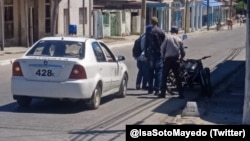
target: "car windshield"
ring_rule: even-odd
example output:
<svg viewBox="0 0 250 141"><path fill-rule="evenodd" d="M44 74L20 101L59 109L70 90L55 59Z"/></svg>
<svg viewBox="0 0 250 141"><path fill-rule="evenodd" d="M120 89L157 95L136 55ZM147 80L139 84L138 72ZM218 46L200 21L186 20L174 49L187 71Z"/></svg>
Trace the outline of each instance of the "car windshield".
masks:
<svg viewBox="0 0 250 141"><path fill-rule="evenodd" d="M80 58L78 57L84 58L85 44L84 42L73 41L57 40L41 40L34 46L32 48L26 55L27 56L44 56L59 57L76 58Z"/></svg>

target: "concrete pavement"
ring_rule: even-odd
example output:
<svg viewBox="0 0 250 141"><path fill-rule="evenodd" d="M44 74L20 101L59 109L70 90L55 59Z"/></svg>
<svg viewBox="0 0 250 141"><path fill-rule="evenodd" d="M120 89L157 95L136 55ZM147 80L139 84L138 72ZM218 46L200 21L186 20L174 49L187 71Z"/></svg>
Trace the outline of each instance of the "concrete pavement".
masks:
<svg viewBox="0 0 250 141"><path fill-rule="evenodd" d="M243 65L233 74L231 74L231 76L225 83L215 94L212 98L208 99L209 98L201 98L198 100L196 102L197 109L199 114L195 116L187 116L183 114L185 109L181 111L180 112L176 117L175 122L175 124L184 125L184 124L205 125L238 125L242 124L243 112L244 97L245 75L245 66Z"/></svg>
<svg viewBox="0 0 250 141"><path fill-rule="evenodd" d="M241 111L243 107L241 107L243 102L242 98L238 98L237 101L234 101L235 97L231 95L235 95L234 93L238 93L236 95L242 95L238 97L240 97L244 94L241 87L237 87L244 82L244 76L238 76L237 81L233 81L239 85L230 84L230 94L226 91L216 92L216 95L210 99L203 98L197 100L197 97L192 97L185 100L177 100L176 103L172 103L173 106L180 105L180 111L174 119L173 123L176 124L231 124L235 123L240 124L241 120L240 121L240 116L242 116L240 112L237 113L233 112L232 113L228 112L228 105L224 105L226 100L227 104L231 104L239 108L233 111ZM226 80L231 75L239 71L238 67L239 68L243 68L241 67L244 66L245 54L245 50L243 49L238 56L237 56L231 60L234 60L234 64L222 63L219 69L216 70L211 77L211 81L214 88L220 87L220 83ZM0 67L4 65L10 64L15 58L20 56L29 48L23 47L5 47L4 51L0 51ZM117 37L115 38L103 39L111 48L113 47L129 45L133 45L134 40L138 38L138 34L133 36ZM183 109L181 107L189 102L193 102L197 105L197 109L204 112L198 114L198 116L191 116L183 115L183 111L187 109L187 107ZM153 124L151 123L160 124L168 124L167 121L166 114L156 114L149 119L143 124ZM192 36L198 34L202 34L206 32L218 32L214 30L207 31L203 29L195 32L188 33L188 38L192 38ZM230 101L228 100L229 94L231 98L232 97ZM225 26L223 30L227 30ZM222 119L215 119L219 117ZM160 119L162 121L155 121ZM240 74L245 74L241 72ZM191 110L195 110L191 108Z"/></svg>

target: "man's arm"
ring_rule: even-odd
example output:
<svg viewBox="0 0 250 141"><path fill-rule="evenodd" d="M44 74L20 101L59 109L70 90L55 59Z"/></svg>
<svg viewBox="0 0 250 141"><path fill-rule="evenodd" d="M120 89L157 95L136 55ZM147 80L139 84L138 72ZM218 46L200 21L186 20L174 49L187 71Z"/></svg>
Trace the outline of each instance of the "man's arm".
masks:
<svg viewBox="0 0 250 141"><path fill-rule="evenodd" d="M182 40L180 43L180 59L182 60L185 56L185 52Z"/></svg>
<svg viewBox="0 0 250 141"><path fill-rule="evenodd" d="M165 57L167 44L167 38L165 38L165 39L161 45L160 49L161 47L161 55L163 58L164 60Z"/></svg>
<svg viewBox="0 0 250 141"><path fill-rule="evenodd" d="M145 57L148 58L148 50L150 43L150 38L147 32L145 35L145 44L144 49Z"/></svg>

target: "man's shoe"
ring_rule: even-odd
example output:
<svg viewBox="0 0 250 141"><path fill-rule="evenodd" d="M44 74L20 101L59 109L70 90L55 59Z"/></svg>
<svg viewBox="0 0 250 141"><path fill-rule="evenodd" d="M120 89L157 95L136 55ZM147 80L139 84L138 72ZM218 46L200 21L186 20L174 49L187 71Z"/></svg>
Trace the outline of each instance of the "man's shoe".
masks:
<svg viewBox="0 0 250 141"><path fill-rule="evenodd" d="M185 97L183 95L179 95L178 99L179 98L180 99L184 99Z"/></svg>
<svg viewBox="0 0 250 141"><path fill-rule="evenodd" d="M144 90L148 90L148 87L146 86L142 86L143 91Z"/></svg>
<svg viewBox="0 0 250 141"><path fill-rule="evenodd" d="M140 90L140 85L136 85L136 89L139 90Z"/></svg>
<svg viewBox="0 0 250 141"><path fill-rule="evenodd" d="M159 95L159 91L157 89L154 94L155 95Z"/></svg>
<svg viewBox="0 0 250 141"><path fill-rule="evenodd" d="M148 91L148 94L152 94L154 92L152 91Z"/></svg>
<svg viewBox="0 0 250 141"><path fill-rule="evenodd" d="M158 97L161 98L165 98L167 96L164 94L159 94Z"/></svg>

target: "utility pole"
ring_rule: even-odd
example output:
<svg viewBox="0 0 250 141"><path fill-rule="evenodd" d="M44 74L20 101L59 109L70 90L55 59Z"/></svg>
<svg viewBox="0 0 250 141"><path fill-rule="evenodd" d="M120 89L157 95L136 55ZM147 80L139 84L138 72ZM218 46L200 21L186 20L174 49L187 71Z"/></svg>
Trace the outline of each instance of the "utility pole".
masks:
<svg viewBox="0 0 250 141"><path fill-rule="evenodd" d="M207 29L209 32L210 24L210 19L209 10L210 4L209 6L210 2L211 1L207 0Z"/></svg>
<svg viewBox="0 0 250 141"><path fill-rule="evenodd" d="M5 33L4 30L4 1L2 0L0 0L0 16L1 20L0 18L1 24L0 22L1 28L1 33L2 31L1 36L1 51L5 50L4 49L4 45L5 43L4 38L5 40L4 33Z"/></svg>
<svg viewBox="0 0 250 141"><path fill-rule="evenodd" d="M242 123L244 124L248 124L249 126L250 122L250 84L249 86L250 82L250 71L249 73L250 65L250 21L249 23L250 17L250 1L247 1L247 28L246 45L246 69L245 76L246 74L245 79L245 91L243 111L243 118Z"/></svg>
<svg viewBox="0 0 250 141"><path fill-rule="evenodd" d="M52 15L53 18L52 23L53 21L52 26L52 35L56 35L57 33L57 28L58 20L58 16L59 12L58 14L59 10L59 0L54 0L53 13L53 17Z"/></svg>
<svg viewBox="0 0 250 141"><path fill-rule="evenodd" d="M88 17L89 21L89 36L93 36L93 0L89 0L89 19Z"/></svg>
<svg viewBox="0 0 250 141"><path fill-rule="evenodd" d="M68 22L67 20L68 24L68 29L69 27L71 23L70 24L70 20L71 14L70 16L71 11L70 13L70 6L71 8L70 4L70 0L67 1L68 11ZM68 30L68 34L70 34L69 28Z"/></svg>
<svg viewBox="0 0 250 141"><path fill-rule="evenodd" d="M230 0L230 15L229 16L231 20L232 17L232 0Z"/></svg>
<svg viewBox="0 0 250 141"><path fill-rule="evenodd" d="M30 45L29 34L29 29L30 31L29 26L29 6L28 1L30 0L25 0L25 16L26 14L25 19L25 23L26 27L25 25L26 31L26 43L27 49Z"/></svg>
<svg viewBox="0 0 250 141"><path fill-rule="evenodd" d="M143 34L145 30L146 22L146 0L142 0L141 7L141 34Z"/></svg>
<svg viewBox="0 0 250 141"><path fill-rule="evenodd" d="M85 11L85 0L81 1L83 2L82 7L82 12L83 16L82 14L83 21L82 19L83 25L82 24L83 27L83 37L85 34L85 17L86 19L85 14L87 13L84 13L88 11Z"/></svg>

